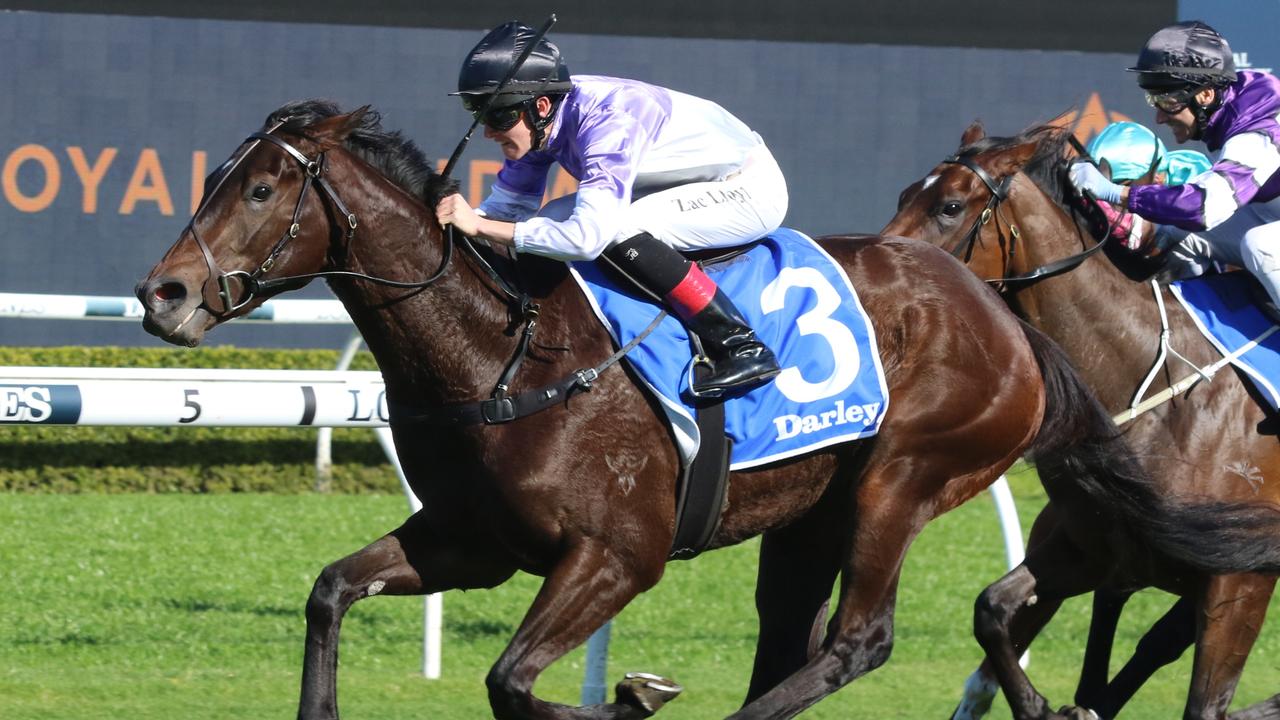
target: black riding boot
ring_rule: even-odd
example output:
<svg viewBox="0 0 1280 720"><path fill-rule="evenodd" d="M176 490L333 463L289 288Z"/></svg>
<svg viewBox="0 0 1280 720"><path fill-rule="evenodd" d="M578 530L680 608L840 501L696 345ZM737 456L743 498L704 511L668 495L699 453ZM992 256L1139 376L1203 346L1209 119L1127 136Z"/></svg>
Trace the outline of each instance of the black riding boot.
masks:
<svg viewBox="0 0 1280 720"><path fill-rule="evenodd" d="M670 247L645 232L609 247L604 257L645 291L660 298L666 307L684 322L686 327L701 340L703 352L710 364L711 373L694 379L692 390L698 397L714 397L747 390L764 382L781 372L776 359L770 349L756 338L755 333L730 300L700 268Z"/></svg>
<svg viewBox="0 0 1280 720"><path fill-rule="evenodd" d="M717 288L711 302L701 311L685 320L685 325L701 339L704 353L711 364L711 374L694 380L692 389L695 395L702 397L717 397L723 394L751 388L773 378L781 371L774 353L756 338L754 331L725 294Z"/></svg>

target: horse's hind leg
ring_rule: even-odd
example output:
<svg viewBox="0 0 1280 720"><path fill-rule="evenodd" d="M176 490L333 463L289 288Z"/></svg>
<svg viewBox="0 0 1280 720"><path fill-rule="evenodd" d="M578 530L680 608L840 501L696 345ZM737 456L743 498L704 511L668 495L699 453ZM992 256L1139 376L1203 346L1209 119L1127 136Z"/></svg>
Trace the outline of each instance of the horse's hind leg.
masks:
<svg viewBox="0 0 1280 720"><path fill-rule="evenodd" d="M940 466L946 459L935 454L937 465L925 459L899 456L886 463L869 465L857 488L856 508L850 508L841 572L839 599L821 648L801 668L729 717L739 720L790 718L860 676L882 665L889 658L893 641L893 614L902 563L909 545L932 516L933 505L927 500L945 486L949 471Z"/></svg>
<svg viewBox="0 0 1280 720"><path fill-rule="evenodd" d="M1196 654L1193 667L1191 687L1184 716L1187 720L1205 718L1219 719L1225 717L1245 662L1260 629L1276 582L1276 577L1248 574L1210 576L1201 599L1197 630Z"/></svg>
<svg viewBox="0 0 1280 720"><path fill-rule="evenodd" d="M656 556L644 562L633 555L634 547L622 552L595 539L579 539L571 545L549 573L517 632L486 678L491 706L497 720L635 719L649 717L658 707L645 706L653 697L623 697L623 689L619 689L620 703L576 707L543 701L532 694L532 688L539 674L554 661L584 642L592 633L620 611L637 594L653 586L661 576L665 562L665 545L655 544ZM674 696L680 687L675 686L659 702Z"/></svg>
<svg viewBox="0 0 1280 720"><path fill-rule="evenodd" d="M1078 692L1076 699L1077 705L1091 709L1101 716L1108 718L1115 717L1139 689L1158 669L1176 661L1195 640L1195 604L1187 598L1180 598L1139 640L1133 656L1100 693L1083 696Z"/></svg>
<svg viewBox="0 0 1280 720"><path fill-rule="evenodd" d="M756 592L756 603L760 629L747 702L754 700L802 667L817 649L813 637L816 631L820 643L828 602L839 567L841 531L832 515L818 507L818 514L809 516L788 527L766 533L762 541Z"/></svg>
<svg viewBox="0 0 1280 720"><path fill-rule="evenodd" d="M298 718L309 720L337 718L337 670L339 631L343 616L355 601L378 594L397 595L423 594L456 588L490 587L500 583L514 573L514 568L442 542L430 530L422 512L414 515L399 528L357 552L327 566L316 581L306 607L307 632Z"/></svg>

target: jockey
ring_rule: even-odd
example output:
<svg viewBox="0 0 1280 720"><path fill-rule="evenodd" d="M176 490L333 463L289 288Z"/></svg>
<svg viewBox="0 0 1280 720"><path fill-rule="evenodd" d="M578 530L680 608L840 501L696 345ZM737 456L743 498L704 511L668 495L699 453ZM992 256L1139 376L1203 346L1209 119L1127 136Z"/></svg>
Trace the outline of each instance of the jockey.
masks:
<svg viewBox="0 0 1280 720"><path fill-rule="evenodd" d="M1148 127L1129 121L1117 121L1108 125L1091 140L1087 148L1088 153L1100 166L1105 160L1111 171L1111 181L1128 185L1144 177L1155 164L1154 182L1167 185L1182 185L1191 178L1209 170L1212 164L1203 153L1188 149L1167 151L1163 142ZM1130 213L1121 213L1104 201L1098 201L1112 227L1112 236L1131 250L1143 250L1151 237L1157 238L1156 247L1162 251L1188 234L1173 227L1160 227L1155 233L1144 235L1144 223Z"/></svg>
<svg viewBox="0 0 1280 720"><path fill-rule="evenodd" d="M442 199L436 209L438 220L470 235L513 247L516 251L566 260L594 260L601 255L646 291L657 297L700 338L712 372L693 384L694 395L708 397L747 390L779 374L777 360L714 281L677 251L728 247L749 243L779 228L788 207L788 194L783 174L761 138L737 118L710 101L633 80L570 74L555 44L542 39L482 118L485 136L500 144L505 160L490 195L474 211L458 193ZM512 21L492 29L466 57L459 76L458 92L467 111L479 112L536 32L524 25ZM553 162L579 181L577 193L539 208Z"/></svg>
<svg viewBox="0 0 1280 720"><path fill-rule="evenodd" d="M1196 20L1162 28L1150 38L1131 71L1137 73L1139 86L1147 92L1147 101L1156 109L1155 121L1168 125L1179 144L1192 139L1204 141L1212 155L1212 169L1179 186L1162 184L1128 187L1113 183L1089 164L1075 163L1070 176L1077 188L1090 190L1098 198L1118 205L1146 219L1190 231L1174 251L1205 267L1214 262L1244 267L1258 279L1270 298L1269 314L1280 316L1280 170L1280 80L1264 72L1236 71L1229 45L1214 29Z"/></svg>

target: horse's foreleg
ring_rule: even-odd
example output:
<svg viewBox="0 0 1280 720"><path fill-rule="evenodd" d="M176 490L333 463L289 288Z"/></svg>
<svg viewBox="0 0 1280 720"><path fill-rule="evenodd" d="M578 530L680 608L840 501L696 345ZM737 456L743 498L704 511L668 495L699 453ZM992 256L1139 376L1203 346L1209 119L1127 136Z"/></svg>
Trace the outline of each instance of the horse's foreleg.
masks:
<svg viewBox="0 0 1280 720"><path fill-rule="evenodd" d="M975 605L974 633L999 681L1014 717L1020 720L1054 717L1047 701L1034 687L1017 661L1025 645L1019 647L1014 630L1019 625L1018 616L1029 608L1042 602L1060 604L1064 598L1095 589L1103 575L1103 569L1094 565L1067 539L1065 533L1058 532L1031 550L1023 563L983 591Z"/></svg>
<svg viewBox="0 0 1280 720"><path fill-rule="evenodd" d="M1196 654L1193 666L1191 687L1184 715L1188 719L1212 718L1216 720L1225 717L1245 662L1260 630L1277 578L1248 574L1210 576L1202 595L1197 626Z"/></svg>
<svg viewBox="0 0 1280 720"><path fill-rule="evenodd" d="M822 629L825 625L827 603L838 571L841 534L832 517L814 516L782 529L768 532L762 540L756 592L756 603L760 629L747 702L760 696L803 666L820 647ZM816 631L818 643L813 642Z"/></svg>
<svg viewBox="0 0 1280 720"><path fill-rule="evenodd" d="M543 701L532 694L532 688L539 674L554 661L584 642L597 629L614 616L636 595L652 586L661 576L665 559L663 552L646 564L629 555L621 556L613 549L596 540L580 540L573 545L547 575L535 600L513 638L486 678L491 706L497 720L634 719L647 717L653 713L641 705L619 703L577 707Z"/></svg>
<svg viewBox="0 0 1280 720"><path fill-rule="evenodd" d="M952 720L976 720L986 715L1000 687L991 661L985 658L978 669L973 672L965 682L962 697L952 715ZM1035 638L1061 606L1061 600L1040 597L1034 605L1025 605L1017 611L1010 627L1010 641L1019 653L1025 652ZM1034 552L1036 547L1045 542L1054 541L1054 535L1061 530L1057 507L1051 503L1038 514L1031 529L1028 542L1029 552Z"/></svg>
<svg viewBox="0 0 1280 720"><path fill-rule="evenodd" d="M952 715L952 720L975 720L986 715L994 698L1000 687L991 659L985 659L978 669L966 680L963 698ZM1018 658L1027 650L1031 643L1062 605L1061 598L1038 598L1034 605L1024 605L1016 610L1009 632L1009 640Z"/></svg>
<svg viewBox="0 0 1280 720"><path fill-rule="evenodd" d="M1160 668L1177 660L1195 640L1195 606L1190 599L1180 598L1144 635L1138 643L1133 656L1117 674L1102 694L1094 696L1094 703L1085 705L1077 695L1077 704L1094 709L1100 716L1108 718L1115 717L1145 682Z"/></svg>
<svg viewBox="0 0 1280 720"><path fill-rule="evenodd" d="M1228 720L1280 720L1280 693L1270 698L1228 715Z"/></svg>
<svg viewBox="0 0 1280 720"><path fill-rule="evenodd" d="M345 613L356 600L379 594L398 595L424 594L452 588L488 587L500 583L514 572L514 568L495 564L492 559L468 556L464 548L448 546L431 533L422 513L417 513L399 528L357 552L327 566L316 581L306 606L307 632L298 718L309 720L338 717L336 676L340 624Z"/></svg>
<svg viewBox="0 0 1280 720"><path fill-rule="evenodd" d="M1090 625L1080 677L1073 701L1077 706L1090 709L1100 713L1109 698L1107 691L1110 680L1110 664L1116 630L1124 607L1133 593L1101 589L1094 591L1091 613ZM1110 712L1103 717L1114 717Z"/></svg>

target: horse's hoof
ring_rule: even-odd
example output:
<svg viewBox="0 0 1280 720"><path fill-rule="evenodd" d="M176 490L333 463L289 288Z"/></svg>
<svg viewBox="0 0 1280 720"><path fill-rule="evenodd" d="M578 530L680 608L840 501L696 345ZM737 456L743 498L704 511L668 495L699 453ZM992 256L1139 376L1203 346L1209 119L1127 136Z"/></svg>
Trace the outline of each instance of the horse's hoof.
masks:
<svg viewBox="0 0 1280 720"><path fill-rule="evenodd" d="M632 672L626 674L615 688L617 702L641 709L647 717L652 715L683 691L683 687L672 680L648 673Z"/></svg>
<svg viewBox="0 0 1280 720"><path fill-rule="evenodd" d="M1095 712L1089 709L1076 706L1064 706L1052 717L1056 719L1067 720L1101 720L1100 716Z"/></svg>

